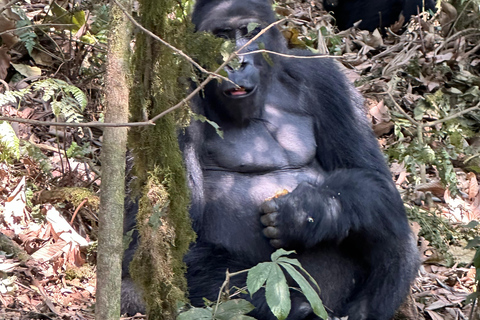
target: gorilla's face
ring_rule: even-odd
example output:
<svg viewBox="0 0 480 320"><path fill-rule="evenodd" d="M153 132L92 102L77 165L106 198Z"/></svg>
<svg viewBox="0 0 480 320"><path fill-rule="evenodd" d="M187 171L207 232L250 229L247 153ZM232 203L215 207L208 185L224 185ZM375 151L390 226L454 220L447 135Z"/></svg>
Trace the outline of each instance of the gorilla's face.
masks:
<svg viewBox="0 0 480 320"><path fill-rule="evenodd" d="M217 36L233 42L237 51L245 46L239 53L238 59L231 62L225 69L231 82L225 81L214 81L207 86L205 92L205 98L209 100L219 116L234 122L242 124L248 120L260 116L263 109L266 94L274 68L275 58L261 53L249 53L256 50L263 49L275 51L282 51L284 47L284 41L279 31L274 27L262 34L254 41L244 46L274 20L270 7L267 3L259 10L257 1L253 6L247 6L241 1L227 1L210 1L202 3L197 3L200 7L196 9L193 19L198 31L205 31L210 32Z"/></svg>

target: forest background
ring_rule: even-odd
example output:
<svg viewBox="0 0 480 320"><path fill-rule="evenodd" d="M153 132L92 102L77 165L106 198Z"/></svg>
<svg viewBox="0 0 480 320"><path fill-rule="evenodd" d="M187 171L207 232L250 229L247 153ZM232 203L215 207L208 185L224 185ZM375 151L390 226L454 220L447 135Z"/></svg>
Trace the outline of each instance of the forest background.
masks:
<svg viewBox="0 0 480 320"><path fill-rule="evenodd" d="M109 8L118 4L99 1L12 1L0 0L0 81L2 85L0 99L0 315L6 319L94 319L93 305L95 300L98 228L102 210L99 195L102 188L102 153L106 127L102 126L108 103L108 69L108 40L112 25L109 21ZM480 0L440 1L437 14L425 12L414 18L402 29L402 22L392 26L385 36L353 28L340 32L334 28L334 20L317 1L283 0L276 3L276 13L287 20L278 25L291 45L334 56L344 67L344 71L366 99L366 112L391 168L393 178L404 199L424 262L412 290L419 319L478 319L477 297L480 237L480 184ZM146 198L156 210L164 238L173 234L177 228L188 228L185 220L166 221L161 208L168 207L170 212L181 212L187 203L171 200L165 190L180 197L184 191L170 189L183 183L170 178L175 170L182 170L178 156L170 163L157 150L174 150L175 146L165 144L189 114L186 106L165 118L163 114L186 96L192 69L192 64L137 26L122 29L132 55L130 70L131 102L136 100L141 107L132 112L131 146L147 154L138 164L143 170L136 170L137 179L151 191ZM202 62L189 35L188 16L192 1L142 1L133 5L133 19L154 33ZM167 248L154 234L142 234L160 243L154 251L144 252L147 257ZM156 117L161 118L153 129L145 120ZM138 86L140 75L151 80L147 86ZM183 233L183 247L193 238L189 233ZM145 13L149 6L155 7L148 17ZM151 94L153 103L141 98ZM143 193L134 183L133 192ZM161 52L161 56L148 56L153 52ZM180 251L171 253L174 261Z"/></svg>

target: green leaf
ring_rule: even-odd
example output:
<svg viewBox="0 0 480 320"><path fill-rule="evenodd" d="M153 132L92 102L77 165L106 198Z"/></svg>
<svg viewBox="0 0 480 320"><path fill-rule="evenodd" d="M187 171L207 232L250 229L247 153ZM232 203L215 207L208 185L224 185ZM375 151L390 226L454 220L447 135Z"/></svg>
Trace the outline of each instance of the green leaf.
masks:
<svg viewBox="0 0 480 320"><path fill-rule="evenodd" d="M466 226L468 228L473 228L477 227L480 223L478 221L474 220L470 221Z"/></svg>
<svg viewBox="0 0 480 320"><path fill-rule="evenodd" d="M220 52L223 58L223 61L226 61L235 50L236 49L236 45L233 41L229 40L225 40L227 41L223 42L220 48Z"/></svg>
<svg viewBox="0 0 480 320"><path fill-rule="evenodd" d="M274 66L274 63L272 59L267 52L262 52L262 55L266 62L272 67ZM265 50L265 44L261 42L259 42L257 43L260 50Z"/></svg>
<svg viewBox="0 0 480 320"><path fill-rule="evenodd" d="M230 319L231 320L256 320L256 318L250 316L244 315L237 315Z"/></svg>
<svg viewBox="0 0 480 320"><path fill-rule="evenodd" d="M284 257L282 257L278 259L278 261L282 266L282 263L288 263L296 266L307 276L309 281L315 285L318 291L319 292L320 292L320 288L317 283L315 279L305 270L297 259L292 259Z"/></svg>
<svg viewBox="0 0 480 320"><path fill-rule="evenodd" d="M476 237L473 239L468 241L467 246L464 248L468 249L476 247L480 247L480 237Z"/></svg>
<svg viewBox="0 0 480 320"><path fill-rule="evenodd" d="M291 264L296 266L301 267L301 266L300 262L296 259L289 258L285 257L282 256L275 261L278 262L282 262Z"/></svg>
<svg viewBox="0 0 480 320"><path fill-rule="evenodd" d="M76 12L75 12L72 18L72 23L76 25L78 28L78 29L84 26L86 22L85 13L84 11L78 11Z"/></svg>
<svg viewBox="0 0 480 320"><path fill-rule="evenodd" d="M200 121L205 123L205 122L209 124L215 129L217 134L223 139L223 131L222 131L217 123L208 119L203 115L197 114L192 114L193 119L196 120Z"/></svg>
<svg viewBox="0 0 480 320"><path fill-rule="evenodd" d="M248 271L247 280L247 287L251 297L264 285L272 269L273 263L271 262L263 262L265 263L260 263L252 268Z"/></svg>
<svg viewBox="0 0 480 320"><path fill-rule="evenodd" d="M246 300L242 299L234 299L222 303L218 305L215 312L213 312L215 320L230 320L236 316L240 316L244 315L248 313L254 309L254 307L251 303Z"/></svg>
<svg viewBox="0 0 480 320"><path fill-rule="evenodd" d="M299 286L305 296L309 302L313 309L314 313L323 319L327 319L328 315L319 296L319 294L314 290L310 284L301 273L294 268L291 264L287 263L279 263L289 274Z"/></svg>
<svg viewBox="0 0 480 320"><path fill-rule="evenodd" d="M189 310L178 315L177 320L203 320L201 319L208 320L212 320L212 314L211 310L209 310L201 308L193 308Z"/></svg>
<svg viewBox="0 0 480 320"><path fill-rule="evenodd" d="M8 122L4 121L0 121L0 160L8 160L8 157L18 159L20 156L20 142L15 132L12 127Z"/></svg>
<svg viewBox="0 0 480 320"><path fill-rule="evenodd" d="M291 307L290 294L288 285L284 274L279 266L275 264L276 265L272 265L272 269L266 283L265 291L266 299L268 305L273 314L280 320L286 319L290 311Z"/></svg>
<svg viewBox="0 0 480 320"><path fill-rule="evenodd" d="M279 257L292 254L293 253L295 253L295 251L287 251L281 248L272 253L271 258L272 261L277 261Z"/></svg>
<svg viewBox="0 0 480 320"><path fill-rule="evenodd" d="M473 260L473 263L476 269L477 273L477 275L480 268L480 248L477 248L476 253Z"/></svg>
<svg viewBox="0 0 480 320"><path fill-rule="evenodd" d="M255 22L251 22L247 24L247 32L249 33L253 31L258 27L260 26L260 24Z"/></svg>

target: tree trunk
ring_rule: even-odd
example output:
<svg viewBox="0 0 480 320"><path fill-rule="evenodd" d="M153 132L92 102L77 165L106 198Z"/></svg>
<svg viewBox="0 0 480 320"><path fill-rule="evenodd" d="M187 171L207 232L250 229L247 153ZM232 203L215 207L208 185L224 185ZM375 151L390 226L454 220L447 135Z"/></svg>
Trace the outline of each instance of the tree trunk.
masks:
<svg viewBox="0 0 480 320"><path fill-rule="evenodd" d="M123 219L125 188L125 160L127 137L127 127L109 127L104 129L102 153L102 176L98 239L97 276L96 307L96 320L114 319L118 320L120 315L121 264L123 253L122 239L123 229ZM120 123L128 122L129 89L127 81L128 59L128 52L130 41L130 24L120 9L112 2L110 16L111 26L109 38L107 57L108 60L105 79L105 95L106 99L105 122ZM126 9L131 7L129 0L119 0Z"/></svg>

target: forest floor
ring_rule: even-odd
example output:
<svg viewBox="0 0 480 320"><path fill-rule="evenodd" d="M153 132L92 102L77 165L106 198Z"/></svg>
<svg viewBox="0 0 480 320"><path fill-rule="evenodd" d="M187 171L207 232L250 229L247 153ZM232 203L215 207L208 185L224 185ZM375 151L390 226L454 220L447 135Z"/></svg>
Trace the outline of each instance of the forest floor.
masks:
<svg viewBox="0 0 480 320"><path fill-rule="evenodd" d="M480 220L479 165L471 166L472 162L480 153L480 138L476 137L480 124L480 113L466 119L461 111L475 106L478 102L480 81L479 25L456 29L470 18L478 20L478 11L458 11L449 5L433 18L414 18L406 29L394 25L386 35L352 29L341 32L333 30L331 16L321 10L315 2L285 1L277 7L277 13L295 18L280 26L292 46L309 46L321 52L333 51L344 66L346 74L366 98L366 110L381 146L390 157L392 175L405 201L418 242L423 263L412 289L415 311L408 319L456 320L469 318L472 304L465 303L467 296L475 291L476 276L473 262L475 247L466 249L468 241L478 236L479 227L474 222ZM0 116L27 119L30 123L0 122L1 145L0 162L0 319L94 319L96 238L100 183L99 158L102 143L101 130L94 128L65 128L39 124L34 121L55 121L55 103L45 98L45 92L32 91L25 95L21 103L7 102L4 94L30 88L30 83L40 80L57 79L65 82L42 84L51 88L56 102L69 98L81 105L82 101L70 84L85 92L88 103L81 112L72 109L70 113L84 121L96 121L102 117L102 64L94 59L106 51L104 42L98 41L93 45L78 44L83 36L102 38L101 31L93 32L102 12L97 8L90 8L83 24L76 31L74 39L59 33L38 32L35 38L3 32L18 26L17 20L50 23L45 16L45 1L37 0L0 12L0 34L4 43L0 48L0 81L5 87L0 102ZM440 139L436 132L451 128L436 120L448 117L432 111L420 118L413 107L420 99L434 99L438 91L462 108L452 119L466 120L472 129L463 141L466 152L458 152L452 163L450 178L445 181L440 165L427 165L423 173L415 148L415 127L420 121L433 123L428 134L430 146L446 148L446 136L453 141L454 131L444 132ZM391 154L412 150L402 161L391 161ZM36 41L33 48L27 49L29 41ZM456 188L445 187L454 180ZM56 15L64 9L52 8ZM1 8L9 1L0 0Z"/></svg>

